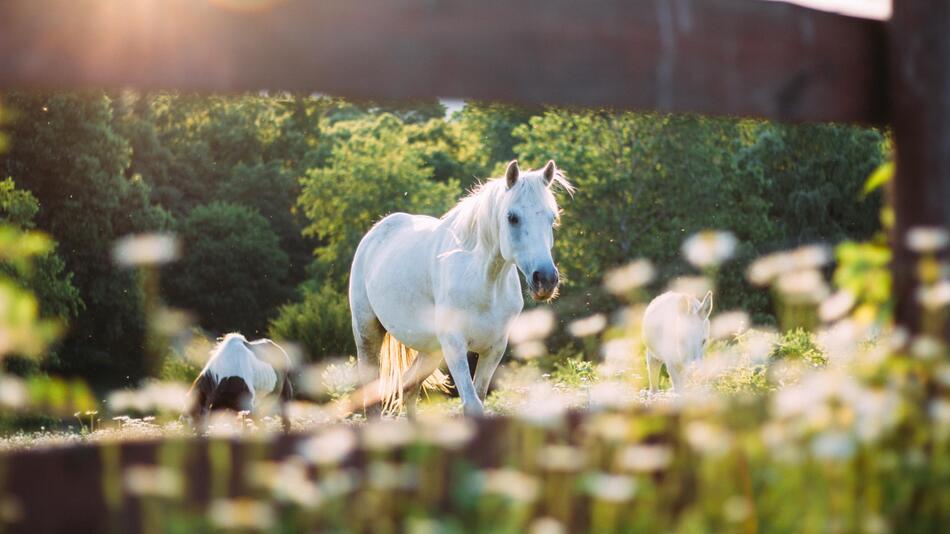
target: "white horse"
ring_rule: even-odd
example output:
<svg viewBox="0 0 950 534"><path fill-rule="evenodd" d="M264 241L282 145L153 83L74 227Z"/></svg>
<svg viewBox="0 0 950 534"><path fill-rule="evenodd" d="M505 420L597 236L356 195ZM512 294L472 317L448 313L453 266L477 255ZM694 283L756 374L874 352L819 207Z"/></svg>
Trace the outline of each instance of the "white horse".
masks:
<svg viewBox="0 0 950 534"><path fill-rule="evenodd" d="M683 387L684 374L688 366L702 358L705 344L709 336L710 326L709 316L712 310L713 298L710 290L701 301L690 295L674 292L666 292L653 299L645 310L642 323L642 333L644 342L647 348L646 359L650 390L655 391L659 383L659 376L661 365L665 364L675 391L680 391Z"/></svg>
<svg viewBox="0 0 950 534"><path fill-rule="evenodd" d="M189 393L191 405L190 412L194 421L201 424L209 411L223 409L238 411L252 411L258 397L275 394L279 397L285 427L289 424L283 411L285 402L293 397L293 389L287 374L291 366L291 359L280 346L267 338L249 342L242 334L230 333L220 340L212 350L208 361L194 382Z"/></svg>
<svg viewBox="0 0 950 534"><path fill-rule="evenodd" d="M403 388L407 389L410 415L422 381L436 371L444 358L467 415L483 414L483 400L494 372L507 347L509 323L522 311L523 301L518 269L524 274L530 292L537 301L554 298L560 278L552 258L553 232L560 212L551 190L554 183L571 193L573 189L551 160L540 170L521 172L516 161L510 162L504 177L489 180L473 191L440 219L397 212L384 218L366 234L357 248L351 270L349 297L361 379L367 385L380 376L381 395L391 407L401 405ZM469 350L479 355L473 382L467 359Z"/></svg>

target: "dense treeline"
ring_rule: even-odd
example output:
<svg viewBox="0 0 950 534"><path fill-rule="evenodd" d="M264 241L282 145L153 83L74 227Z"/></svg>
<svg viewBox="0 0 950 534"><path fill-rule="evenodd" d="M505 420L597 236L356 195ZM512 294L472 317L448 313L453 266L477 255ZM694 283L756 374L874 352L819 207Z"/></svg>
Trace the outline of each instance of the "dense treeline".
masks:
<svg viewBox="0 0 950 534"><path fill-rule="evenodd" d="M42 265L36 284L45 312L70 321L69 335L46 367L111 385L136 380L143 375L141 291L134 273L114 267L108 255L114 239L130 232L173 230L184 240L184 258L163 271L163 290L168 303L195 311L203 327L215 334L237 329L251 335L270 335L301 340L312 358L352 352L346 289L349 262L361 235L377 220L393 210L443 214L475 180L497 174L513 156L529 167L554 158L579 189L573 199L562 198L564 213L554 254L567 281L557 310L564 319L586 315L611 305L598 284L605 271L637 256L651 257L661 269L656 290L672 276L689 272L678 251L683 238L703 228L730 229L741 241L736 259L724 267L718 308L741 306L768 321L768 296L745 285L742 267L758 254L805 242L867 237L878 227L879 197L860 198L862 182L884 156L884 137L876 131L836 125L790 126L757 121L594 111L531 110L472 103L446 120L444 107L435 102L409 106L357 104L324 97L246 95L239 97L86 93L7 95L3 103L16 117L6 128L13 142L0 159L0 178L11 178L0 189L0 216L9 223L46 230L60 243Z"/></svg>

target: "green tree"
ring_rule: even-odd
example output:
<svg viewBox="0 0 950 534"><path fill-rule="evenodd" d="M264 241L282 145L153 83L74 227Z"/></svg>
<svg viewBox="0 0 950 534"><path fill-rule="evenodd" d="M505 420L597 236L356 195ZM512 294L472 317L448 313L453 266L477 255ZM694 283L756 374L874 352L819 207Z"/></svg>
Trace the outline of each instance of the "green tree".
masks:
<svg viewBox="0 0 950 534"><path fill-rule="evenodd" d="M782 229L773 247L788 247L815 240L837 242L846 238L867 239L879 228L878 214L883 200L880 192L863 199L862 190L865 179L885 159L884 138L879 131L843 125L785 125L762 122L756 125L753 143L739 151L736 156L736 170L761 186L761 193L769 209L770 218L782 221Z"/></svg>
<svg viewBox="0 0 950 534"><path fill-rule="evenodd" d="M126 177L130 154L129 144L113 129L112 101L100 93L78 94L13 94L5 101L18 118L10 127L12 149L0 159L0 171L37 197L41 208L35 218L37 227L51 234L59 243L58 253L74 275L73 283L79 290L86 309L75 322L60 352L61 360L53 370L82 375L104 382L138 378L143 371L141 351L144 322L141 312L141 297L135 274L112 266L110 253L113 240L126 233L161 229L170 222L167 213L150 203L148 187L143 181Z"/></svg>
<svg viewBox="0 0 950 534"><path fill-rule="evenodd" d="M692 272L680 254L680 244L692 233L707 228L728 229L736 234L740 244L735 257L720 273L717 309L740 307L763 315L771 309L766 293L747 286L743 269L754 256L817 239L834 242L849 234L866 232L876 226L877 201L861 202L858 194L864 179L881 157L881 137L876 132L835 126L778 126L767 123L696 116L552 110L515 129L514 135L524 141L515 148L526 165L538 165L553 157L579 188L574 199L563 203L563 225L556 238L556 257L568 283L561 306L582 314L606 304L597 288L606 270L637 257L648 257L656 263L660 274L657 289L671 277Z"/></svg>
<svg viewBox="0 0 950 534"><path fill-rule="evenodd" d="M526 108L497 103L469 101L455 116L452 121L459 146L459 159L467 165L462 184L466 186L471 185L472 176L482 179L503 173L504 165L516 156L515 147L520 141L515 132L519 127L528 123L531 118L544 112L539 108Z"/></svg>
<svg viewBox="0 0 950 534"><path fill-rule="evenodd" d="M386 215L399 211L440 215L453 204L458 194L458 182L438 183L432 180L432 170L424 164L424 154L418 146L410 143L403 122L391 115L384 115L337 123L327 133L335 141L327 167L310 169L303 179L299 205L311 223L303 231L323 243L315 251L317 262L316 271L322 283L328 283L341 290L346 284L350 262L360 239L373 224Z"/></svg>
<svg viewBox="0 0 950 534"><path fill-rule="evenodd" d="M279 304L290 297L290 290L285 284L288 267L287 255L280 249L279 239L263 216L253 209L241 205L215 202L208 205L196 207L179 225L178 232L184 246L183 259L169 267L164 286L171 304L195 311L201 325L215 332L239 331L248 335L258 335L265 331L268 319Z"/></svg>
<svg viewBox="0 0 950 534"><path fill-rule="evenodd" d="M20 270L8 265L3 268L7 275L16 278L22 286L32 291L37 297L41 313L45 316L57 317L66 325L77 317L84 306L78 290L72 283L73 275L65 270L65 263L55 250L57 245L53 240L49 251L32 259L32 268L28 270ZM12 179L0 180L0 224L10 226L21 231L35 229L34 219L39 209L39 201L28 191L18 190Z"/></svg>

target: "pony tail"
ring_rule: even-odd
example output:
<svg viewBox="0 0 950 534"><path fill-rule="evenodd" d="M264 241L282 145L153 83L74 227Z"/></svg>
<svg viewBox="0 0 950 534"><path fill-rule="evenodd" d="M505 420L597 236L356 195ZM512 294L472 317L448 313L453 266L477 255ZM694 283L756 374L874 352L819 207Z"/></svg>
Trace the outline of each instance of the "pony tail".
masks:
<svg viewBox="0 0 950 534"><path fill-rule="evenodd" d="M390 415L398 415L401 411L404 401L404 396L406 372L419 355L418 351L407 347L387 332L384 337L379 356L380 367L379 390L383 414ZM447 393L451 387L448 375L437 369L423 381L422 386L425 391L437 390Z"/></svg>

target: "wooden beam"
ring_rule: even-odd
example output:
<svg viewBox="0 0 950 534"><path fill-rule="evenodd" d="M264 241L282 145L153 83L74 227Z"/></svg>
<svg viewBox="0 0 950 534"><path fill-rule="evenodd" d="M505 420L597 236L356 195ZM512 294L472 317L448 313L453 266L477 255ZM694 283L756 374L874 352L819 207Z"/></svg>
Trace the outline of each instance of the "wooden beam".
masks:
<svg viewBox="0 0 950 534"><path fill-rule="evenodd" d="M844 121L878 124L885 120L883 23L812 10L788 4L755 0L520 0L293 0L6 0L0 3L0 91L22 88L139 88L225 92L268 89L326 93L369 99L411 99L453 97L508 101L513 103L573 105L754 116L783 120Z"/></svg>
<svg viewBox="0 0 950 534"><path fill-rule="evenodd" d="M921 307L916 297L920 256L909 250L906 241L907 231L915 227L936 227L950 233L950 4L944 0L901 0L894 3L894 14L890 25L891 119L894 129L897 157L897 177L891 188L891 199L897 216L892 246L894 250L894 290L897 300L897 321L912 332L919 332L923 326ZM944 322L942 338L950 344L950 322ZM945 246L942 255L944 261L950 259ZM940 336L935 330L929 334Z"/></svg>

